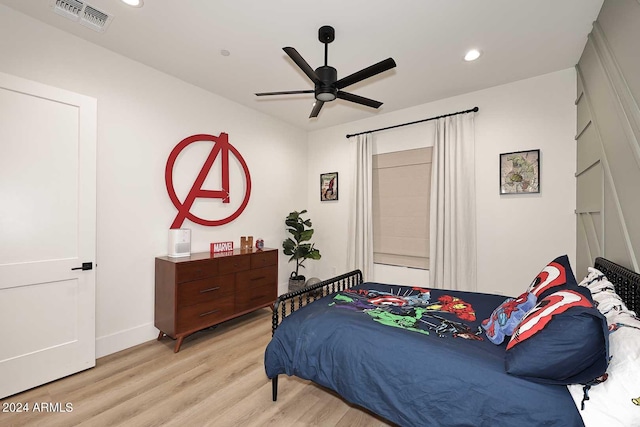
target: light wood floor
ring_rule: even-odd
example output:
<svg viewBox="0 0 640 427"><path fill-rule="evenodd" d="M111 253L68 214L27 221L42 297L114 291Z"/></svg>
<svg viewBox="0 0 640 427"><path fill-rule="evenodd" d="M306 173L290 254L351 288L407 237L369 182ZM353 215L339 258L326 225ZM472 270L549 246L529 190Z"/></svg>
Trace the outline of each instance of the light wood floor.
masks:
<svg viewBox="0 0 640 427"><path fill-rule="evenodd" d="M92 426L260 426L264 425L291 426L388 426L393 425L365 411L347 403L332 392L311 383L294 377L280 376L278 402L271 400L271 385L264 372L264 350L271 337L271 311L264 309L186 338L179 353L173 354L174 341L166 338L159 342L154 340L100 359L94 368L10 397L0 401L0 411L5 407L4 403L29 403L31 410L35 403L70 403L73 411L52 413L41 412L15 413L0 412L0 426Z"/></svg>

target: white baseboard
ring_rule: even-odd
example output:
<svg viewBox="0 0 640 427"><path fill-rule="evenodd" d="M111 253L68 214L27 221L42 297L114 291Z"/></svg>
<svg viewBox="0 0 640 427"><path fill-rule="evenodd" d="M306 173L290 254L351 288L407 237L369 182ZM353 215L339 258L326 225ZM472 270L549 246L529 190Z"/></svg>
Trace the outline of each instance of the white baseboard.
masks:
<svg viewBox="0 0 640 427"><path fill-rule="evenodd" d="M96 338L96 359L134 346L157 338L159 331L154 327L153 323L149 323L126 330L117 332L113 334Z"/></svg>

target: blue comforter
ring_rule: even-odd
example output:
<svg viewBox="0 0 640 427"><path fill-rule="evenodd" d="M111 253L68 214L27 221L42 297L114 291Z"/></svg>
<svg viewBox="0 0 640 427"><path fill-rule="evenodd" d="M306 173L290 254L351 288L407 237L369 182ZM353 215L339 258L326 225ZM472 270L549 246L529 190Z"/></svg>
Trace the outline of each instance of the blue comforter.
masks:
<svg viewBox="0 0 640 427"><path fill-rule="evenodd" d="M302 308L283 320L265 351L266 375L271 378L284 373L312 381L337 392L347 400L366 408L401 426L583 426L582 420L566 387L536 383L506 374L504 364L506 342L499 346L488 341L479 326L506 297L496 295L368 283L364 283L350 290L330 295Z"/></svg>

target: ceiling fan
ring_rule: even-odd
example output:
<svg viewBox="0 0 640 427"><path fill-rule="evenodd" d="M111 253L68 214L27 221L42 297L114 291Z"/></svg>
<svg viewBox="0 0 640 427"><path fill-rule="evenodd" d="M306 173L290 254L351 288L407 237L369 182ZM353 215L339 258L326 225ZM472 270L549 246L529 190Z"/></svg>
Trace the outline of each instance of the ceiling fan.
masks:
<svg viewBox="0 0 640 427"><path fill-rule="evenodd" d="M338 80L337 75L337 70L333 67L327 65L328 51L328 44L334 41L335 37L334 27L328 26L322 26L318 32L319 41L325 44L325 60L324 66L319 67L314 71L311 67L293 47L283 47L284 51L309 78L315 85L314 90L285 91L256 93L255 96L287 95L296 94L314 93L316 101L310 114L309 118L317 117L324 103L332 101L337 98L374 108L379 108L383 103L374 100L342 91L341 89L388 70L396 66L395 62L391 57Z"/></svg>

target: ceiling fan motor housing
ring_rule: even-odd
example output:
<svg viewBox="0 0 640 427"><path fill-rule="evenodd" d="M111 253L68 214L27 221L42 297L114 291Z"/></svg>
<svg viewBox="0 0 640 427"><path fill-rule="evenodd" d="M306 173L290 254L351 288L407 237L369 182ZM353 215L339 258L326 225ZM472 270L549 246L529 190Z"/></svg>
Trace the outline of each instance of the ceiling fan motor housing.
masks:
<svg viewBox="0 0 640 427"><path fill-rule="evenodd" d="M360 96L343 91L342 89L395 67L396 63L391 57L337 80L337 70L328 65L328 44L335 40L335 31L333 27L326 25L320 28L318 32L319 41L324 44L324 65L314 70L300 54L292 47L284 47L283 50L298 67L314 84L314 90L306 90L271 92L256 93L256 96L304 94L313 92L317 101L314 105L309 118L317 117L324 103L335 100L336 98L374 108L380 108L382 102Z"/></svg>
<svg viewBox="0 0 640 427"><path fill-rule="evenodd" d="M338 89L333 85L337 80L337 71L334 67L328 66L323 66L314 70L322 83L315 85L315 98L322 101L333 101L337 96Z"/></svg>

